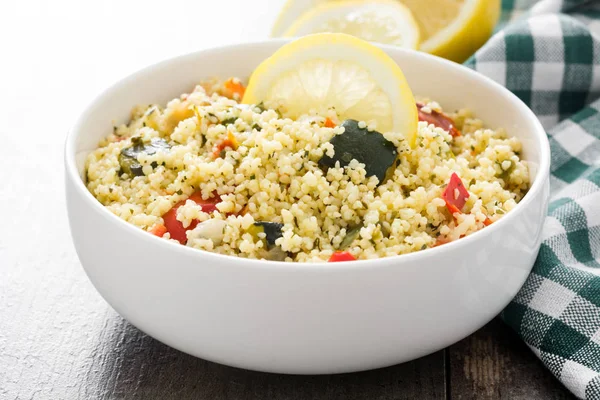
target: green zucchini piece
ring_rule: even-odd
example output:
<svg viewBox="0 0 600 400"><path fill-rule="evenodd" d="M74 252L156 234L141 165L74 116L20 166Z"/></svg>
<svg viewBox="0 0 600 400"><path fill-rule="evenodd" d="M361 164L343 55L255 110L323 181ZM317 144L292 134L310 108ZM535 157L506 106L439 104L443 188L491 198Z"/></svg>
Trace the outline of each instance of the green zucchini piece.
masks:
<svg viewBox="0 0 600 400"><path fill-rule="evenodd" d="M266 236L265 240L269 249L275 246L275 241L279 238L283 236L282 232L283 224L271 222L264 222L255 222L253 226L249 230L250 233L256 237L259 232L264 232Z"/></svg>
<svg viewBox="0 0 600 400"><path fill-rule="evenodd" d="M369 131L365 128L360 128L357 121L349 119L343 122L341 126L345 128L344 133L333 137L330 141L334 148L335 153L333 157L325 155L319 160L319 165L323 168L327 169L335 166L336 162L339 162L341 167L347 166L353 158L364 164L368 176L376 176L379 180L380 185L385 179L388 171L393 165L397 158L398 152L394 144L386 139L382 134L376 131Z"/></svg>
<svg viewBox="0 0 600 400"><path fill-rule="evenodd" d="M346 235L340 244L338 248L338 250L343 250L350 246L358 236L362 227L364 227L361 225L356 225L358 226L351 227L347 229L346 234Z"/></svg>
<svg viewBox="0 0 600 400"><path fill-rule="evenodd" d="M276 245L274 241L283 236L282 232L283 224L270 222L256 222L246 230L258 240L258 233L264 232L266 236L265 238L266 248L261 251L259 255L261 258L274 261L284 261L288 254L280 248L282 247Z"/></svg>
<svg viewBox="0 0 600 400"><path fill-rule="evenodd" d="M151 139L150 143L144 143L140 137L135 137L131 139L132 143L132 146L123 149L119 156L119 161L122 171L131 176L144 176L142 165L139 162L137 157L141 154L154 155L157 151L170 149L171 147L164 139L156 138ZM154 168L158 165L154 162L150 165Z"/></svg>

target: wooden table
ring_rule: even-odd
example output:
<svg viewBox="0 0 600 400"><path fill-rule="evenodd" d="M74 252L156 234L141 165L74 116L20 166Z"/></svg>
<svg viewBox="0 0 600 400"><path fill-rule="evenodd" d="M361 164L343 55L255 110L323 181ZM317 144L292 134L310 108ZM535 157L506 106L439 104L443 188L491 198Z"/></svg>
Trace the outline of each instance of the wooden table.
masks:
<svg viewBox="0 0 600 400"><path fill-rule="evenodd" d="M70 124L93 96L116 79L157 60L211 46L264 37L282 1L258 0L207 0L143 1L26 0L2 3L0 10L0 173L0 208L1 212L0 233L0 399L108 399L117 398L164 399L446 399L562 399L571 397L508 328L496 320L470 337L452 347L416 361L376 371L333 376L287 376L250 372L218 365L180 353L139 332L120 317L101 299L85 276L71 243L66 216L62 174L63 141Z"/></svg>

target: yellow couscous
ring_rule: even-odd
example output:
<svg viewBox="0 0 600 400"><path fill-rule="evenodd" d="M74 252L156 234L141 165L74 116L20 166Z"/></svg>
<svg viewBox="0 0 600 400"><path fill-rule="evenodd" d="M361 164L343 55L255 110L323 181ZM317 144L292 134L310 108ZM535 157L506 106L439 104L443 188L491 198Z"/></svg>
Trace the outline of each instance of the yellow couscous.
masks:
<svg viewBox="0 0 600 400"><path fill-rule="evenodd" d="M501 129L489 129L465 110L445 115L437 102L423 100L418 105L420 117L416 145L412 148L400 133L377 131L377 126L367 121L340 121L333 108L326 113L305 115L292 120L261 104L252 106L239 103L245 87L236 78L223 82L213 81L201 83L192 92L172 100L166 105L142 105L133 109L130 123L117 126L86 159L87 188L107 209L131 224L156 235L194 248L241 257L304 262L368 259L403 254L426 249L464 237L496 221L516 206L530 186L527 164L520 159L521 143Z"/></svg>

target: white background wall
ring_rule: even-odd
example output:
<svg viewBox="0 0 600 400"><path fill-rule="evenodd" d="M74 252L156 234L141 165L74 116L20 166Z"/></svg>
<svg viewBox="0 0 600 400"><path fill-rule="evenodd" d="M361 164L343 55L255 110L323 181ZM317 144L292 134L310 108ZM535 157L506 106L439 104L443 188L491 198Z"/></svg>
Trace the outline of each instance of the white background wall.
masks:
<svg viewBox="0 0 600 400"><path fill-rule="evenodd" d="M38 130L41 122L52 139L62 141L64 133L79 111L94 95L113 82L138 69L165 58L223 44L262 39L267 37L276 15L283 4L283 0L38 0L0 0L0 136L26 131L25 125L36 123Z"/></svg>

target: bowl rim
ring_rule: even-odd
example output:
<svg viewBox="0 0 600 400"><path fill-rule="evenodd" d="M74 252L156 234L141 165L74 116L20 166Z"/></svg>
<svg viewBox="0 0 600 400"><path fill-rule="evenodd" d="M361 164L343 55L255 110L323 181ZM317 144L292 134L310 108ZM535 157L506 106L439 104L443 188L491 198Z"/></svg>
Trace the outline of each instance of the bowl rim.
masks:
<svg viewBox="0 0 600 400"><path fill-rule="evenodd" d="M326 261L314 262L293 262L261 260L221 254L199 249L195 249L154 236L115 215L108 210L89 192L78 172L76 160L76 139L82 134L81 127L92 112L94 105L118 91L125 84L135 80L139 75L148 74L165 67L172 63L179 63L216 52L233 52L239 48L258 46L271 46L275 49L293 40L277 38L208 48L163 60L140 69L115 82L95 96L85 107L67 133L64 150L65 176L74 183L72 187L88 206L118 226L152 246L161 246L170 251L179 252L182 256L193 257L209 262L257 268L273 269L320 270L325 271L380 267L408 263L431 257L436 257L442 253L468 246L494 233L517 218L544 188L550 172L550 145L545 130L531 109L513 93L493 80L463 65L429 54L413 50L378 44L386 53L393 52L405 53L424 62L440 63L443 68L450 68L479 80L505 95L514 102L523 113L531 119L535 128L531 135L540 151L540 160L536 176L529 190L520 202L500 220L459 240L452 241L444 245L410 253L371 259L332 263Z"/></svg>

